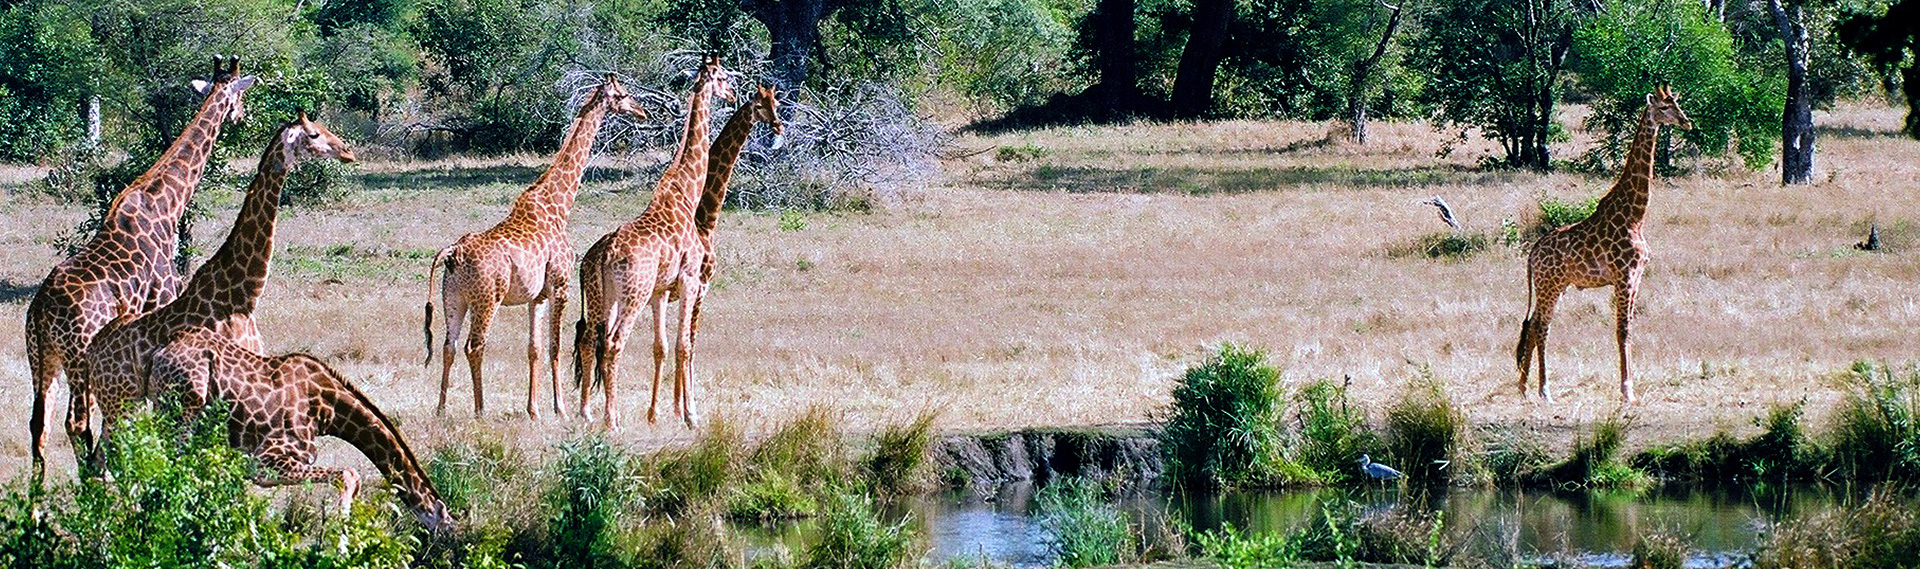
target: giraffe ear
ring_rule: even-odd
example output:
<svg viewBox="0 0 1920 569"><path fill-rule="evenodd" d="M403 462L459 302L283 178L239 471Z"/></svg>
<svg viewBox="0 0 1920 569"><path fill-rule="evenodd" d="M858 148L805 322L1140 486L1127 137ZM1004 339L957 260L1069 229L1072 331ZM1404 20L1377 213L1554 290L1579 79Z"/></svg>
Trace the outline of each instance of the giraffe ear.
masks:
<svg viewBox="0 0 1920 569"><path fill-rule="evenodd" d="M257 76L249 75L235 80L232 84L232 88L237 92L242 92L254 85L258 80Z"/></svg>
<svg viewBox="0 0 1920 569"><path fill-rule="evenodd" d="M192 89L197 93L204 96L210 92L211 82L205 79L199 78L194 78L189 83Z"/></svg>

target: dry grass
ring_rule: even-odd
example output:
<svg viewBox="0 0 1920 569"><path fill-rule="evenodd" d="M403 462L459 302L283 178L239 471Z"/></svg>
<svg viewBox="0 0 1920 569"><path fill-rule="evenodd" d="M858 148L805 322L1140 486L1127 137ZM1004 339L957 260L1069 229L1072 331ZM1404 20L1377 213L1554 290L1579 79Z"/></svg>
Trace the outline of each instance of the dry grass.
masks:
<svg viewBox="0 0 1920 569"><path fill-rule="evenodd" d="M720 219L721 274L706 307L694 390L698 403L754 434L825 403L855 432L869 432L939 408L941 429L1139 422L1165 400L1176 372L1225 339L1270 349L1290 389L1313 379L1351 375L1354 400L1373 403L1375 419L1413 365L1429 365L1470 420L1568 439L1574 427L1612 415L1617 402L1609 295L1600 291L1571 292L1561 303L1547 355L1559 404L1517 398L1511 353L1526 300L1522 250L1498 245L1467 260L1444 262L1388 255L1389 248L1443 228L1420 199L1443 194L1469 231L1497 233L1502 218L1526 216L1540 192L1572 200L1603 192L1610 178L1480 172L1471 166L1493 148L1477 139L1438 159L1444 137L1419 124L1377 123L1369 147L1325 142L1325 124L1230 122L1057 129L957 140L958 151L1028 145L1043 152L983 153L950 160L941 185L874 214L806 214L803 230L772 215L729 212ZM1817 423L1839 393L1823 379L1857 359L1913 360L1920 352L1920 207L1920 142L1895 136L1899 111L1862 105L1815 117L1832 134L1822 139L1816 187L1780 188L1774 170L1659 180L1646 233L1656 252L1644 289L1635 360L1641 395L1631 444L1746 424L1773 403L1808 398ZM541 165L538 157L477 163L367 166L362 189L344 205L287 211L280 223L280 257L259 318L271 349L312 351L349 373L426 445L472 429L468 388L457 378L449 418L432 416L438 371L422 368L419 323L427 253L494 222ZM0 429L24 429L30 392L20 337L24 294L58 260L48 242L84 216L73 208L24 198L0 207L0 322L0 383ZM491 423L533 446L559 440L578 423L518 424L525 391L526 310L514 308L497 318L487 367ZM643 210L651 180L636 187L616 166L592 179L574 214L577 249ZM622 364L623 440L646 445L691 438L683 428L643 423L648 371L644 335ZM24 469L24 435L0 441L0 474ZM1889 252L1854 254L1870 219L1880 223ZM201 224L202 243L220 238L233 214L229 204ZM55 436L56 464L67 464L64 437ZM1559 156L1576 156L1579 141L1555 148Z"/></svg>

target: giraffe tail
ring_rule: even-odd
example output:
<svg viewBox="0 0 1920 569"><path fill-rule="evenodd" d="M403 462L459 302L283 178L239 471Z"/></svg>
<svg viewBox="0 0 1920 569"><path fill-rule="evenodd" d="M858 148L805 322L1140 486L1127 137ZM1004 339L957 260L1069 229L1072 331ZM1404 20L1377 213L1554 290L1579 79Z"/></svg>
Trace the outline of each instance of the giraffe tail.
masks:
<svg viewBox="0 0 1920 569"><path fill-rule="evenodd" d="M438 252L429 268L427 280L426 300L424 304L424 315L422 328L425 339L425 359L423 365L430 366L432 362L433 352L433 344L432 323L434 311L433 301L435 289L435 276L453 247L451 245Z"/></svg>
<svg viewBox="0 0 1920 569"><path fill-rule="evenodd" d="M591 375L597 367L597 358L593 349L596 342L592 342L588 334L588 325L584 316L575 322L574 351L574 378L577 388L584 393L590 388Z"/></svg>
<svg viewBox="0 0 1920 569"><path fill-rule="evenodd" d="M1535 323L1533 316L1536 292L1533 267L1530 261L1527 274L1528 299L1527 304L1527 315L1524 319L1515 351L1516 365L1518 370L1522 375L1522 385L1524 390L1525 375L1528 371L1530 356L1532 355L1533 337L1535 330Z"/></svg>

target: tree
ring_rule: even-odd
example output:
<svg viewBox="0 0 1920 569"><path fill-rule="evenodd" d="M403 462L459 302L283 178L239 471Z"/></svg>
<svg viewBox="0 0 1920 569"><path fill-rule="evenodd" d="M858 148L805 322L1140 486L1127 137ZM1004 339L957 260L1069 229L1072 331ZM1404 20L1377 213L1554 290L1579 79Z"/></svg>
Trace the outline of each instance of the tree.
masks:
<svg viewBox="0 0 1920 569"><path fill-rule="evenodd" d="M1868 57L1882 72L1890 75L1897 71L1900 76L1901 87L1908 109L1904 124L1904 131L1913 138L1920 139L1920 0L1899 0L1880 14L1858 13L1849 15L1840 22L1837 32L1843 44L1852 51Z"/></svg>
<svg viewBox="0 0 1920 569"><path fill-rule="evenodd" d="M1351 140L1364 145L1368 139L1368 94L1374 74L1386 54L1402 19L1402 7L1397 5L1388 5L1383 1L1380 5L1388 10L1387 22L1371 54L1355 62L1349 83L1347 111Z"/></svg>
<svg viewBox="0 0 1920 569"><path fill-rule="evenodd" d="M1138 65L1135 40L1136 29L1135 14L1135 0L1099 0L1087 18L1086 28L1098 78L1097 83L1088 89L1087 93L1094 98L1104 100L1113 108L1125 110L1132 109L1140 98L1138 87Z"/></svg>
<svg viewBox="0 0 1920 569"><path fill-rule="evenodd" d="M1660 143L1664 151L1675 136L1706 153L1722 154L1731 141L1739 141L1737 151L1749 167L1759 168L1770 162L1780 125L1776 112L1783 103L1782 75L1768 66L1744 64L1727 28L1717 21L1715 13L1695 0L1644 0L1617 4L1581 25L1574 34L1573 57L1582 84L1595 98L1586 126L1604 134L1603 141L1587 154L1593 164L1607 167L1622 157L1633 134L1647 95L1660 83L1670 84L1695 125L1691 131L1669 130ZM1660 152L1663 160L1672 153Z"/></svg>
<svg viewBox="0 0 1920 569"><path fill-rule="evenodd" d="M1191 26L1189 30L1186 46L1182 53L1173 87L1172 108L1176 116L1190 118L1202 116L1212 111L1214 86L1219 66L1224 55L1222 49L1226 42L1234 19L1236 4L1233 0L1194 0Z"/></svg>
<svg viewBox="0 0 1920 569"><path fill-rule="evenodd" d="M1775 18L1784 47L1788 75L1787 95L1782 114L1782 184L1811 184L1815 144L1815 133L1812 122L1813 99L1808 78L1809 56L1810 51L1804 7L1798 2L1790 0L1784 6L1781 0L1768 0L1768 5Z"/></svg>
<svg viewBox="0 0 1920 569"><path fill-rule="evenodd" d="M1552 168L1547 143L1557 127L1552 120L1555 104L1553 85L1563 72L1577 15L1567 0L1441 0L1427 21L1426 32L1413 43L1415 53L1431 76L1424 96L1438 108L1438 119L1442 125L1481 129L1485 137L1499 141L1505 150L1504 164L1543 170Z"/></svg>
<svg viewBox="0 0 1920 569"><path fill-rule="evenodd" d="M0 160L33 160L78 139L86 130L83 115L94 92L93 81L101 65L93 39L86 29L83 14L70 6L56 3L17 4L0 11L0 42L8 47L0 52Z"/></svg>

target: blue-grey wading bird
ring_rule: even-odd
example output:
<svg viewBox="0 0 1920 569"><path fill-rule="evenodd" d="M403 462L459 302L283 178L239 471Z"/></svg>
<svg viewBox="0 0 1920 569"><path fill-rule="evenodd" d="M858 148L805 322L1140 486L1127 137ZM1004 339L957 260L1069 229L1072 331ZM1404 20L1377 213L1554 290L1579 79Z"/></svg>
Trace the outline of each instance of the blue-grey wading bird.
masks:
<svg viewBox="0 0 1920 569"><path fill-rule="evenodd" d="M1371 461L1370 456L1363 454L1360 460L1360 465L1363 472L1368 476L1375 479L1388 480L1397 479L1403 476L1400 472L1388 466Z"/></svg>
<svg viewBox="0 0 1920 569"><path fill-rule="evenodd" d="M1459 230L1460 226L1453 215L1449 207L1440 196L1436 195L1427 200L1420 203L1436 207L1439 212L1440 219L1450 227L1455 230Z"/></svg>

